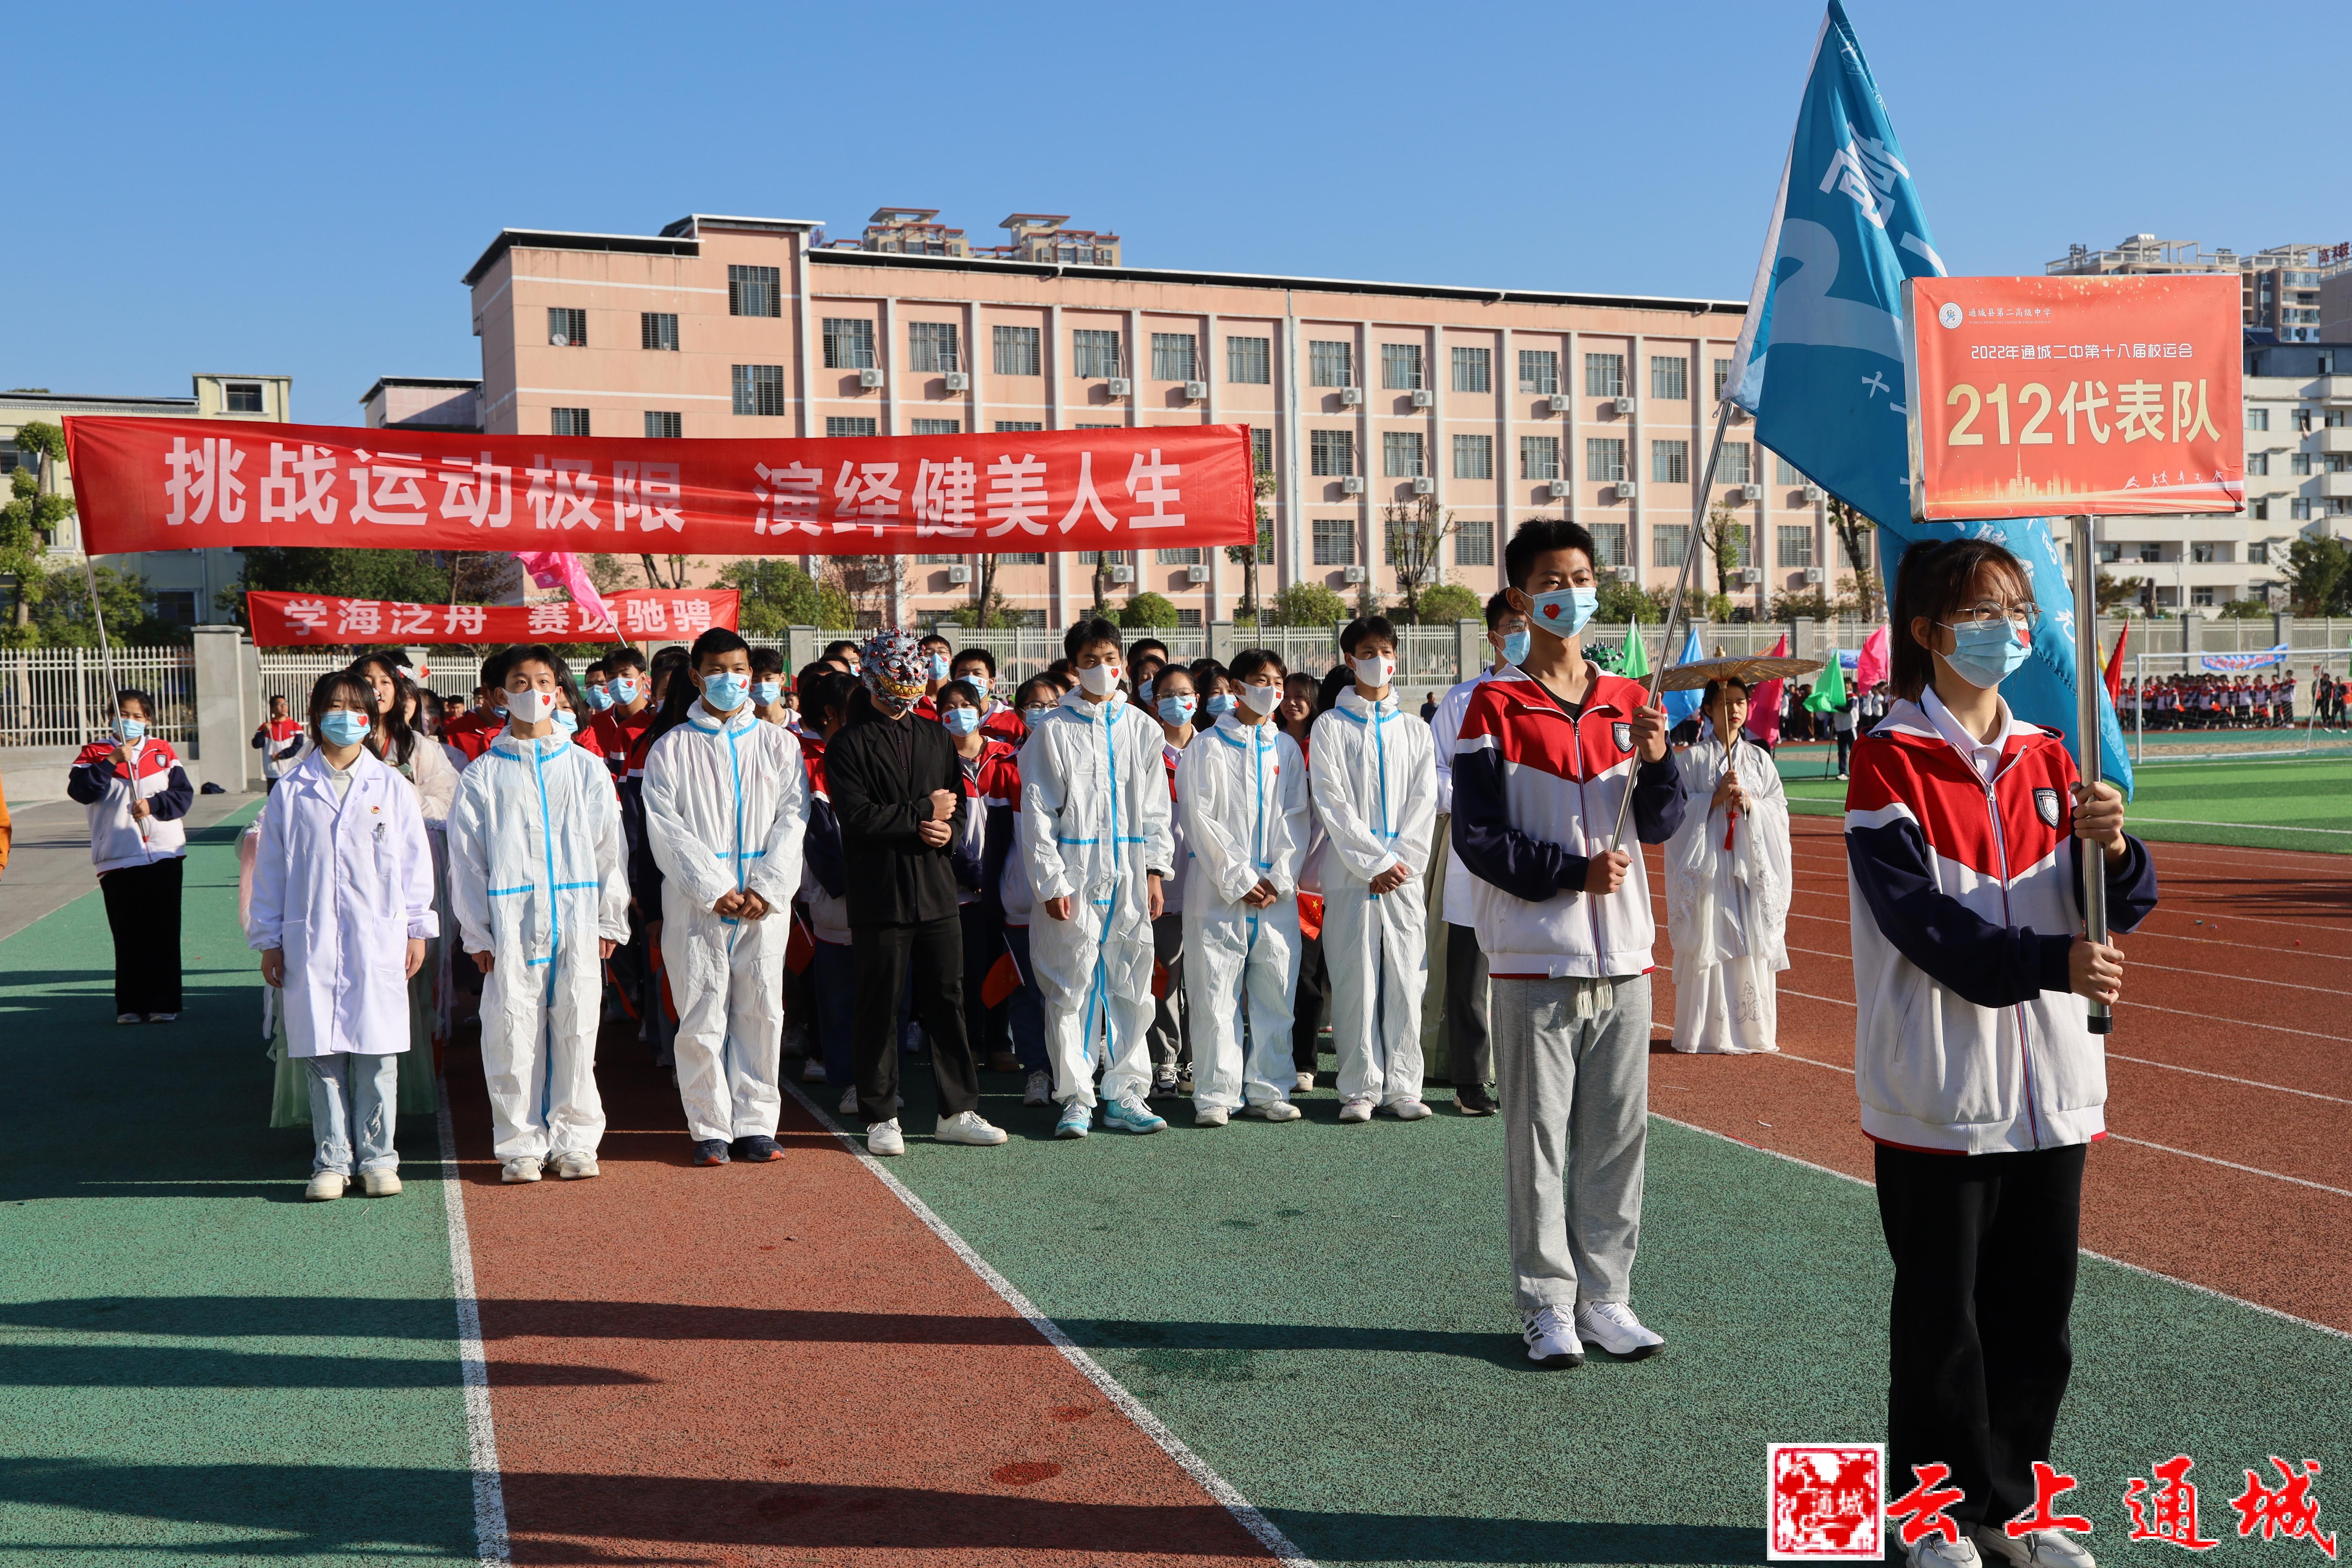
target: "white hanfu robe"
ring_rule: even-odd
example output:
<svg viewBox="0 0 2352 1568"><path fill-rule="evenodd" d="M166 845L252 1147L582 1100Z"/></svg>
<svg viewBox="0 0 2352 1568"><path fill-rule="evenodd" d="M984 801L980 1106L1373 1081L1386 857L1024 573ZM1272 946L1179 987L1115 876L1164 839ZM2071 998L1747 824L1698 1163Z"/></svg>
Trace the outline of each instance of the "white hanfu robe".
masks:
<svg viewBox="0 0 2352 1568"><path fill-rule="evenodd" d="M1679 829L1664 847L1668 921L1676 996L1673 1046L1682 1052L1739 1053L1777 1050L1776 973L1789 967L1784 936L1792 888L1789 816L1784 791L1771 755L1742 736L1728 755L1710 726L1698 742L1675 754L1689 808ZM1736 767L1749 808L1734 816L1727 805L1706 807L1727 767Z"/></svg>

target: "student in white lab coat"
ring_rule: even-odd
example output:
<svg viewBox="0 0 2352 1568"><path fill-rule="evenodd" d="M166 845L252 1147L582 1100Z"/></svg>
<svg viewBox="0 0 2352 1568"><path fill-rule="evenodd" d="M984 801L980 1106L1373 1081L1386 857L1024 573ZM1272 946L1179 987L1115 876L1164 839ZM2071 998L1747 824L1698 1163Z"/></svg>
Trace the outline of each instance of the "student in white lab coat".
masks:
<svg viewBox="0 0 2352 1568"><path fill-rule="evenodd" d="M674 1050L677 1081L698 1166L782 1159L774 1137L781 1108L782 978L789 937L791 900L799 887L810 787L798 741L784 726L761 721L751 702L751 664L749 646L732 631L713 627L696 639L688 668L672 679L646 754L642 794L646 837L663 877L661 952L678 1016Z"/></svg>
<svg viewBox="0 0 2352 1568"><path fill-rule="evenodd" d="M1664 850L1669 925L1676 996L1673 1046L1684 1053L1738 1053L1777 1051L1777 973L1789 967L1784 935L1792 890L1790 837L1785 794L1773 758L1741 732L1749 709L1746 683L1733 679L1707 683L1701 710L1706 727L1699 741L1674 754L1686 802L1708 802L1704 810L1688 810Z"/></svg>
<svg viewBox="0 0 2352 1568"><path fill-rule="evenodd" d="M1426 914L1421 886L1435 828L1436 783L1431 727L1402 708L1392 687L1398 639L1389 620L1378 616L1356 619L1343 630L1340 646L1356 679L1312 727L1311 795L1327 839L1319 858L1319 880L1325 902L1322 944L1330 983L1331 1019L1343 1123L1368 1122L1375 1109L1408 1121L1432 1114L1422 1097L1421 1007L1427 970Z"/></svg>
<svg viewBox="0 0 2352 1568"><path fill-rule="evenodd" d="M1285 670L1276 654L1250 648L1232 659L1240 706L1194 739L1181 754L1175 785L1192 857L1185 876L1184 959L1192 1029L1195 1124L1222 1127L1237 1110L1277 1123L1302 1116L1288 1096L1295 1080L1291 1032L1301 947L1297 889L1313 822L1305 758L1272 718L1283 700Z"/></svg>
<svg viewBox="0 0 2352 1568"><path fill-rule="evenodd" d="M448 821L451 907L466 952L483 977L481 1055L502 1182L536 1183L550 1162L563 1180L597 1176L597 1146L605 1124L593 1071L604 960L628 934L627 890L617 797L604 763L556 722L565 673L562 659L544 645L515 649L503 672L509 727L463 773Z"/></svg>
<svg viewBox="0 0 2352 1568"><path fill-rule="evenodd" d="M433 907L433 865L415 788L363 744L378 720L372 687L358 676L339 671L321 678L310 692L309 723L314 747L281 782L263 814L246 932L269 985L281 988L289 1051L307 1069L316 1153L306 1197L321 1201L341 1196L355 1166L367 1196L386 1196L401 1191L394 1142L399 1055L410 1047L408 979L421 967L428 941L439 934Z"/></svg>

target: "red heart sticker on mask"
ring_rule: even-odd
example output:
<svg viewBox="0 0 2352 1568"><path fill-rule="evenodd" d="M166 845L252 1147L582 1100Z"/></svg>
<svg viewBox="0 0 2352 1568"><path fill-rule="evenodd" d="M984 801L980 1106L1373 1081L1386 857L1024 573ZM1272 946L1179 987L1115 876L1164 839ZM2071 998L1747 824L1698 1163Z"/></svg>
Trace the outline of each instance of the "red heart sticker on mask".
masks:
<svg viewBox="0 0 2352 1568"><path fill-rule="evenodd" d="M1556 605L1548 605L1544 606L1543 612L1547 618L1557 618L1560 608Z"/></svg>

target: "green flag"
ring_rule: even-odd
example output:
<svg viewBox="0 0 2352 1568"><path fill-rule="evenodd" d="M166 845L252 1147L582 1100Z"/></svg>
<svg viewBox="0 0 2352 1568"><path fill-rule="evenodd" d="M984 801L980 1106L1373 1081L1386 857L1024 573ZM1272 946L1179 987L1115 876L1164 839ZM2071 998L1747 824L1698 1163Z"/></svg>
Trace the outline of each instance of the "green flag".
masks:
<svg viewBox="0 0 2352 1568"><path fill-rule="evenodd" d="M1624 646L1619 659L1618 674L1626 679L1641 679L1648 677L1651 671L1641 633L1640 624L1636 622L1629 626Z"/></svg>
<svg viewBox="0 0 2352 1568"><path fill-rule="evenodd" d="M1826 712L1843 707L1847 696L1842 663L1836 651L1832 650L1818 680L1804 705L1811 711Z"/></svg>

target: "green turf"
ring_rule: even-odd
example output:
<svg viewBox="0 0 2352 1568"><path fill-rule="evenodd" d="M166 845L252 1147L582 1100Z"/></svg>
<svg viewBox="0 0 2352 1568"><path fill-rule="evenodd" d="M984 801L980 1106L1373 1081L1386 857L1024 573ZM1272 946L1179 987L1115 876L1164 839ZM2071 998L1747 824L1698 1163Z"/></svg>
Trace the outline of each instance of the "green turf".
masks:
<svg viewBox="0 0 2352 1568"><path fill-rule="evenodd" d="M269 1068L258 1039L254 961L236 926L234 838L243 812L191 847L184 892L186 1010L177 1026L119 1029L111 1024L112 950L100 900L94 891L0 944L0 1067L11 1096L0 1139L0 1564L66 1565L249 1562L313 1564L474 1560L471 1493L436 1136L430 1119L411 1117L399 1130L407 1192L394 1200L300 1203L310 1156L308 1131L266 1129Z"/></svg>
<svg viewBox="0 0 2352 1568"><path fill-rule="evenodd" d="M983 1110L1015 1132L1011 1145L988 1154L915 1142L896 1173L1312 1557L1327 1563L1759 1563L1764 1445L1773 1439L1875 1439L1883 1435L1886 1260L1867 1188L1654 1120L1635 1305L1671 1342L1659 1359L1549 1373L1526 1367L1508 1300L1499 1121L1455 1118L1340 1129L1328 1091L1301 1123L1195 1131L1185 1116L1160 1136L1051 1142L1047 1114L994 1097ZM2120 1550L2124 1478L2185 1450L2217 1488L2271 1452L2352 1466L2352 1344L2120 1267L2088 1265L2074 1321L2079 1367L2057 1444L2112 1563L2156 1560ZM2310 1550L2232 1542L2231 1556L2286 1561ZM2206 1516L2232 1517L2209 1489Z"/></svg>

